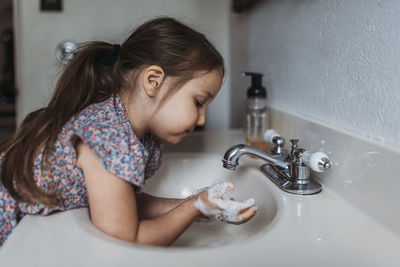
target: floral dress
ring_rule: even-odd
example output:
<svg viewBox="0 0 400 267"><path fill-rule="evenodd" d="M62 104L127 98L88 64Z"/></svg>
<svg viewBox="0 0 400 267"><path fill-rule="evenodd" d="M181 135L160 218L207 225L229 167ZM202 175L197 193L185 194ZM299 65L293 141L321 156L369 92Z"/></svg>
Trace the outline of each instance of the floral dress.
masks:
<svg viewBox="0 0 400 267"><path fill-rule="evenodd" d="M53 152L45 171L41 169L43 148L39 149L34 164L34 178L38 186L43 189L57 188L60 194L56 207L48 207L39 203L16 202L0 182L0 248L20 219L27 214L47 215L56 211L64 211L88 206L88 194L82 170L77 167L77 160L74 146L78 138L91 147L108 171L134 185L138 192L144 185L145 179L151 177L161 164L161 149L160 142L153 136L148 134L139 140L134 133L129 122L127 112L120 97L116 95L104 101L89 106L69 120L61 130L56 141ZM4 153L0 157L0 165L4 158Z"/></svg>

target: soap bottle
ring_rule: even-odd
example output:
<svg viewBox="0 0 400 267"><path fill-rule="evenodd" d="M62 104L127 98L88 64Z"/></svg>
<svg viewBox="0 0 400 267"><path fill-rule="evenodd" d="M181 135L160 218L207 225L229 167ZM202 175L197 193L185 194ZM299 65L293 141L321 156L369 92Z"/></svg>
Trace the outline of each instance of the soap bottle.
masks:
<svg viewBox="0 0 400 267"><path fill-rule="evenodd" d="M268 145L263 136L264 132L269 128L269 123L268 112L266 104L267 93L266 88L262 86L262 78L263 74L250 72L244 72L243 75L246 76L251 76L251 85L247 91L247 104L246 119L245 130L246 142L247 144L265 152L269 151L268 150Z"/></svg>

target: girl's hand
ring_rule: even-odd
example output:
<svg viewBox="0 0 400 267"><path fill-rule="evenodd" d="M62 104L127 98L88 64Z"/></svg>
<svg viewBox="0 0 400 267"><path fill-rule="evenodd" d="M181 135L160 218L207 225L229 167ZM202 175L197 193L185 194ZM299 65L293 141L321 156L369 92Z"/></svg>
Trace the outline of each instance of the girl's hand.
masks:
<svg viewBox="0 0 400 267"><path fill-rule="evenodd" d="M199 193L195 202L194 203L195 207L202 212L202 214L211 220L214 221L222 220L228 223L236 224L240 224L246 222L254 216L256 212L257 208L254 204L255 203L254 199L250 199L243 201L239 202L232 199L226 199L225 195L232 191L234 189L234 185L229 182L224 182L215 184L205 189Z"/></svg>

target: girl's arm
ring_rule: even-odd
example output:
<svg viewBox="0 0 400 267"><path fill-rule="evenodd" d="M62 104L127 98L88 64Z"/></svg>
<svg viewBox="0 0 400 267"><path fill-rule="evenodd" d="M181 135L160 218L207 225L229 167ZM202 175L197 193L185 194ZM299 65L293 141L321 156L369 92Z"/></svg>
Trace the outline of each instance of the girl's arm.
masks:
<svg viewBox="0 0 400 267"><path fill-rule="evenodd" d="M193 198L183 202L171 210L164 214L151 220L139 220L139 211L137 207L137 202L134 189L132 185L113 174L107 171L91 148L82 142L78 142L76 146L78 156L77 163L78 167L83 171L88 192L89 200L89 207L91 219L94 225L102 231L117 238L142 244L155 245L169 245L174 242L201 213L194 207L193 202L197 199Z"/></svg>
<svg viewBox="0 0 400 267"><path fill-rule="evenodd" d="M137 206L140 220L151 219L155 218L166 213L185 201L185 199L167 198L156 197L145 193L141 193L136 195Z"/></svg>

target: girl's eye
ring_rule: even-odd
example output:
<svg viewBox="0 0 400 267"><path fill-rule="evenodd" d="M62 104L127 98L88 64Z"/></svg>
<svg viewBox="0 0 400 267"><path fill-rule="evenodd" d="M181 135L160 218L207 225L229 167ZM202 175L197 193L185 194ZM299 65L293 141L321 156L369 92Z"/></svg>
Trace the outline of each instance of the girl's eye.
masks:
<svg viewBox="0 0 400 267"><path fill-rule="evenodd" d="M200 108L201 107L203 106L196 98L195 101L194 101L196 106Z"/></svg>

